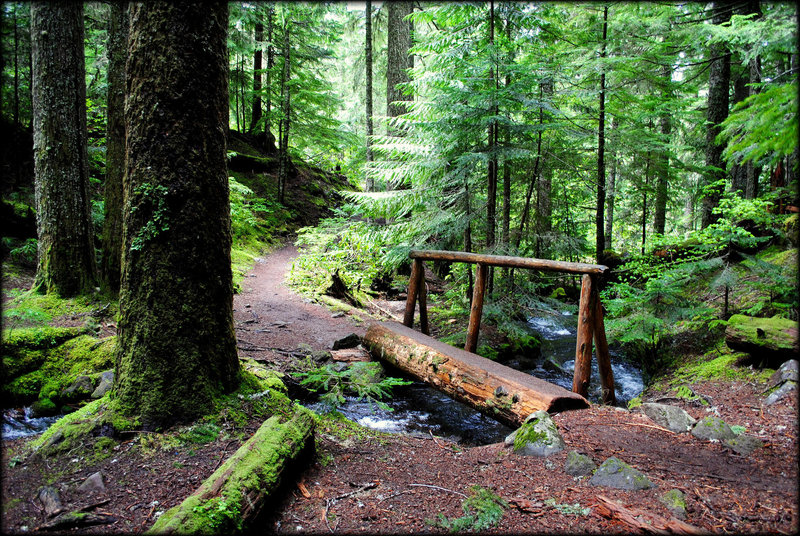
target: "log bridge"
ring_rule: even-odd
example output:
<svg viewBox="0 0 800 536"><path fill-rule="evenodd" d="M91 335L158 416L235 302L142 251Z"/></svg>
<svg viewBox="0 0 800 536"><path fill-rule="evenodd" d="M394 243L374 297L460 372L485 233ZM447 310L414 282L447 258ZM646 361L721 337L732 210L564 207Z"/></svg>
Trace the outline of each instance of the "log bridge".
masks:
<svg viewBox="0 0 800 536"><path fill-rule="evenodd" d="M591 374L592 342L594 338L602 387L602 401L606 404L615 404L614 382L603 318L602 305L598 295L598 279L606 274L610 268L603 265L556 261L540 259L433 250L411 250L410 257L413 261L403 326L388 322L370 325L364 340L365 346L377 357L417 377L452 396L511 425L520 425L529 414L537 410L556 411L588 407L586 399ZM555 385L474 354L477 346L489 266L542 270L582 275L578 322L575 365L572 392ZM466 342L463 352L429 337L426 289L423 263L426 259L477 264ZM421 334L412 330L417 301L419 305L419 325Z"/></svg>

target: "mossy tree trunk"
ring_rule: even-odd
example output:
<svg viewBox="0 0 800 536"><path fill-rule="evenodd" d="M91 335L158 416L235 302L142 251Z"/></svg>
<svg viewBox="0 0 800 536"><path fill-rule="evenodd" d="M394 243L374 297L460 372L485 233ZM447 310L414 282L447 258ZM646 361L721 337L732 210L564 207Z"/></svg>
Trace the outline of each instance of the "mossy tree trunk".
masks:
<svg viewBox="0 0 800 536"><path fill-rule="evenodd" d="M38 250L38 264L36 287L41 291L70 296L90 291L95 285L95 262L89 203L87 141L86 125L83 8L82 3L64 2L32 2L31 7L32 64L32 90L35 184L35 199L37 212Z"/></svg>
<svg viewBox="0 0 800 536"><path fill-rule="evenodd" d="M123 202L123 178L125 170L125 123L124 112L125 90L125 64L127 56L128 21L128 1L115 1L110 4L110 21L108 33L108 52L107 128L106 168L103 240L103 253L101 263L101 275L105 288L113 293L119 292L121 273Z"/></svg>
<svg viewBox="0 0 800 536"><path fill-rule="evenodd" d="M115 395L118 408L124 414L140 416L145 427L190 420L208 411L215 396L236 387L239 369L232 313L231 239L225 141L228 124L228 93L226 37L228 14L226 3L184 2L131 4L127 72L127 172L124 185L125 197L124 245Z"/></svg>

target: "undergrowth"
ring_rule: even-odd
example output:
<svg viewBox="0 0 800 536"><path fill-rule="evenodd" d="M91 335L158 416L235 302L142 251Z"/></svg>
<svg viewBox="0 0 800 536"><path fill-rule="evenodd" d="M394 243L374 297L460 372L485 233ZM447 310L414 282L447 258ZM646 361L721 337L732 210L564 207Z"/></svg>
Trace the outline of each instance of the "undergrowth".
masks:
<svg viewBox="0 0 800 536"><path fill-rule="evenodd" d="M450 519L440 513L436 519L427 519L426 524L446 529L453 533L468 532L478 532L488 529L497 525L508 507L508 503L491 490L475 485L470 488L470 496L462 502L462 509L466 515Z"/></svg>

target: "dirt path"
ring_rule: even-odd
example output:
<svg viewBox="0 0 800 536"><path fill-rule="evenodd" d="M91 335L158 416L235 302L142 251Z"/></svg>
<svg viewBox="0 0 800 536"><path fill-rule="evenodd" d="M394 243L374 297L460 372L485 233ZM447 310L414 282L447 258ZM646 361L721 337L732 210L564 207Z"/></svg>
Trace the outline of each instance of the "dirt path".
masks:
<svg viewBox="0 0 800 536"><path fill-rule="evenodd" d="M284 353L306 346L315 351L329 350L334 341L353 333L363 336L366 330L364 324L343 313L332 313L328 308L315 304L291 291L285 284L285 278L298 254L297 247L287 245L259 260L242 284L242 292L234 297L234 317L241 354L270 362L282 370L290 358Z"/></svg>

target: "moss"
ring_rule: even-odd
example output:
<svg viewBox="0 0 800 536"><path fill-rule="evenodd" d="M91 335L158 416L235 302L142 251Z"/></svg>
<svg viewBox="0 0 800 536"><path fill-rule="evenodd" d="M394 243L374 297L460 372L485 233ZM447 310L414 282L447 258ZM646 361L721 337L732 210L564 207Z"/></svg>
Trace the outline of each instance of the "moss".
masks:
<svg viewBox="0 0 800 536"><path fill-rule="evenodd" d="M82 328L60 328L45 326L46 327L32 328L12 329L4 332L0 349L5 378L14 378L31 371L38 369L44 362L47 355L45 351L56 347L68 340L81 334Z"/></svg>
<svg viewBox="0 0 800 536"><path fill-rule="evenodd" d="M628 402L627 406L629 410L631 410L642 405L642 398L641 393L639 396L635 397Z"/></svg>
<svg viewBox="0 0 800 536"><path fill-rule="evenodd" d="M58 414L58 406L48 398L43 398L34 403L32 407L34 414L38 416L50 416Z"/></svg>
<svg viewBox="0 0 800 536"><path fill-rule="evenodd" d="M106 408L107 397L103 397L88 404L82 408L58 420L41 435L29 444L33 452L45 456L54 452L68 450L82 443L86 435L100 425L103 414Z"/></svg>
<svg viewBox="0 0 800 536"><path fill-rule="evenodd" d="M535 430L535 426L540 422L540 418L535 418L523 424L518 430L514 438L514 446L513 450L516 452L523 448L526 444L539 442L547 438L547 434L546 433Z"/></svg>
<svg viewBox="0 0 800 536"><path fill-rule="evenodd" d="M716 349L684 365L672 374L671 384L687 382L693 382L699 380L751 380L755 379L765 381L775 370L765 369L759 371L754 371L747 367L736 367L737 363L747 358L747 354L739 352L734 353L726 352L720 355ZM722 347L723 352L726 347Z"/></svg>

